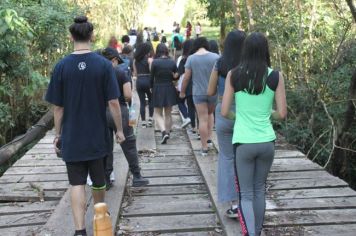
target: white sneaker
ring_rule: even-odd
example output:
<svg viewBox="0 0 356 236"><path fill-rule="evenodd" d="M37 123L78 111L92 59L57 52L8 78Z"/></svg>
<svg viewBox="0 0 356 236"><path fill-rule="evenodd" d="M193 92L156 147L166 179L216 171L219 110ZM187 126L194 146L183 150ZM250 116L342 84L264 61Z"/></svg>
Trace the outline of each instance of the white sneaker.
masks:
<svg viewBox="0 0 356 236"><path fill-rule="evenodd" d="M87 177L87 184L88 186L92 186L92 184L93 184L91 179L89 175Z"/></svg>
<svg viewBox="0 0 356 236"><path fill-rule="evenodd" d="M182 122L181 128L185 128L191 123L191 119L189 117L185 119L183 119L183 124Z"/></svg>
<svg viewBox="0 0 356 236"><path fill-rule="evenodd" d="M113 170L110 175L110 181L113 182L115 181L115 176Z"/></svg>

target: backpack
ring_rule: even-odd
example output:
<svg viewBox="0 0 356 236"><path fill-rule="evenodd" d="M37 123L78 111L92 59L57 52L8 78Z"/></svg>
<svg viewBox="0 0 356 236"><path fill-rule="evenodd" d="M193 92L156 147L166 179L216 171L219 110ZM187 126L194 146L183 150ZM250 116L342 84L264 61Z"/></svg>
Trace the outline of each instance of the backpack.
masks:
<svg viewBox="0 0 356 236"><path fill-rule="evenodd" d="M125 57L121 56L121 58L123 61L123 63L119 64L118 67L119 68L124 71L126 76L131 79L132 75L132 73L130 67L130 59Z"/></svg>

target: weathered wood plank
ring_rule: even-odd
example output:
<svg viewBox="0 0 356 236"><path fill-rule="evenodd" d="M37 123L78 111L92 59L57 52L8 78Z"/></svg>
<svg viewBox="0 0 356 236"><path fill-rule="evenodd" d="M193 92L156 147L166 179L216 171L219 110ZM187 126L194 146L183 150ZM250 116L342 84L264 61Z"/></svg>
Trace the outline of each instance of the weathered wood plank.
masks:
<svg viewBox="0 0 356 236"><path fill-rule="evenodd" d="M187 168L183 169L179 169L173 170L175 169L165 170L142 170L142 172L143 176L148 177L165 177L184 176L195 176L200 175L199 171L197 169L193 168Z"/></svg>
<svg viewBox="0 0 356 236"><path fill-rule="evenodd" d="M141 168L145 170L157 170L174 169L181 169L190 168L194 167L195 164L194 161L191 161L189 162L168 163L143 163L141 164Z"/></svg>
<svg viewBox="0 0 356 236"><path fill-rule="evenodd" d="M150 182L148 186L172 186L185 185L200 184L204 184L204 182L201 176L180 176L178 177L168 177L154 178L150 178L149 180Z"/></svg>
<svg viewBox="0 0 356 236"><path fill-rule="evenodd" d="M0 187L0 199L1 197L2 196L11 195L16 192L20 192L37 191L35 188L39 187L43 189L45 191L49 190L52 191L65 191L69 186L69 185L68 181L59 181L57 182L41 182L21 183L15 183L1 184Z"/></svg>
<svg viewBox="0 0 356 236"><path fill-rule="evenodd" d="M306 226L300 227L302 226L294 227L279 227L267 228L265 229L266 235L291 235L314 236L349 236L355 236L356 228L356 224L339 224L337 225L333 225L311 226Z"/></svg>
<svg viewBox="0 0 356 236"><path fill-rule="evenodd" d="M46 212L51 211L55 208L58 203L58 201L46 201L42 202L26 202L6 203L0 203L0 215L21 214L27 213Z"/></svg>
<svg viewBox="0 0 356 236"><path fill-rule="evenodd" d="M280 227L285 226L310 225L340 224L356 224L356 209L341 209L343 210L335 209L329 210L305 210L283 211L267 211L264 224L264 227L269 227L276 226Z"/></svg>
<svg viewBox="0 0 356 236"><path fill-rule="evenodd" d="M39 160L25 160L21 159L16 162L12 167L29 167L36 166L34 167L47 166L65 166L65 162L61 159L57 158L57 160L45 160L47 159Z"/></svg>
<svg viewBox="0 0 356 236"><path fill-rule="evenodd" d="M46 175L40 174L42 175L35 174L25 175L21 174L17 175L5 175L0 178L0 182L1 184L10 183L16 183L35 182L50 182L63 181L67 181L68 179L67 173L58 174L54 174L50 173L52 174Z"/></svg>
<svg viewBox="0 0 356 236"><path fill-rule="evenodd" d="M321 188L345 187L348 187L348 184L340 179L330 176L327 177L323 179L304 179L284 180L280 180L268 181L267 186L268 189L274 190L278 190L299 189Z"/></svg>
<svg viewBox="0 0 356 236"><path fill-rule="evenodd" d="M132 204L128 206L123 208L123 216L126 217L148 216L149 215L153 216L174 214L176 215L180 214L207 213L213 213L212 206L208 194L196 194L194 195L189 195L167 196L151 196L135 197Z"/></svg>
<svg viewBox="0 0 356 236"><path fill-rule="evenodd" d="M66 168L65 166L55 166L51 167L13 167L9 169L5 172L4 176L9 175L17 175L21 174L22 175L41 174L52 174L67 173Z"/></svg>
<svg viewBox="0 0 356 236"><path fill-rule="evenodd" d="M158 154L160 155L171 156L176 156L177 154L177 150L161 150L163 149L159 150ZM193 153L191 149L183 149L185 150L180 150L178 151L180 155L192 155Z"/></svg>
<svg viewBox="0 0 356 236"><path fill-rule="evenodd" d="M36 231L41 227L41 223L40 225L30 225L18 227L5 228L1 229L0 227L0 232L1 236L31 236L35 235Z"/></svg>
<svg viewBox="0 0 356 236"><path fill-rule="evenodd" d="M318 198L339 197L351 197L356 196L356 192L354 191L350 188L328 188L324 189L323 188L319 189L311 189L303 190L305 189L297 190L285 190L273 191L269 191L267 197L270 199L297 199Z"/></svg>
<svg viewBox="0 0 356 236"><path fill-rule="evenodd" d="M175 151L176 154L181 152L182 151L186 151L191 150L191 147L185 144L177 143L174 145L161 145L157 146L157 149L160 151Z"/></svg>
<svg viewBox="0 0 356 236"><path fill-rule="evenodd" d="M55 154L55 150L52 148L33 148L29 150L26 154L30 155L35 154Z"/></svg>
<svg viewBox="0 0 356 236"><path fill-rule="evenodd" d="M220 236L223 234L219 233L215 232L217 231L205 231L203 232L192 232L176 233L165 233L158 235L161 236Z"/></svg>
<svg viewBox="0 0 356 236"><path fill-rule="evenodd" d="M187 215L165 216L143 217L129 217L127 225L129 225L133 228L132 232L160 232L164 233L177 232L184 232L204 230L212 230L219 227L217 223L216 218L214 214L200 214L196 215Z"/></svg>
<svg viewBox="0 0 356 236"><path fill-rule="evenodd" d="M296 171L315 170L323 170L320 166L316 164L305 158L291 158L287 159L275 159L272 166L271 171L274 172L291 172Z"/></svg>
<svg viewBox="0 0 356 236"><path fill-rule="evenodd" d="M20 160L62 160L60 157L59 159L55 153L51 154L26 154L22 157L21 158Z"/></svg>
<svg viewBox="0 0 356 236"><path fill-rule="evenodd" d="M269 173L268 178L268 180L284 180L303 179L318 179L327 178L331 176L330 174L323 170L317 170L313 171L308 171L288 172L273 172Z"/></svg>
<svg viewBox="0 0 356 236"><path fill-rule="evenodd" d="M290 210L304 210L327 209L345 209L356 208L356 196L354 197L343 197L337 198L339 197L319 198L297 199L267 199L266 204L266 209L271 211Z"/></svg>
<svg viewBox="0 0 356 236"><path fill-rule="evenodd" d="M39 213L29 213L25 214L7 215L0 215L0 228L7 228L17 226L26 226L37 225L46 223L46 222L48 218L51 214L50 212L41 212Z"/></svg>
<svg viewBox="0 0 356 236"><path fill-rule="evenodd" d="M273 157L278 158L298 158L305 157L305 156L302 152L294 150L276 150L275 152L275 156Z"/></svg>
<svg viewBox="0 0 356 236"><path fill-rule="evenodd" d="M141 128L140 125L137 129L139 134L137 137L137 148L139 151L146 150L156 149L156 144L154 136L154 129L152 128Z"/></svg>
<svg viewBox="0 0 356 236"><path fill-rule="evenodd" d="M189 161L194 160L194 157L190 156L156 156L154 157L141 157L140 160L143 163L170 163L181 162L185 162Z"/></svg>
<svg viewBox="0 0 356 236"><path fill-rule="evenodd" d="M186 185L184 186L172 186L174 187L168 186L162 186L142 188L131 188L131 191L133 195L134 196L163 195L174 195L189 194L193 194L206 193L206 189L205 185Z"/></svg>
<svg viewBox="0 0 356 236"><path fill-rule="evenodd" d="M40 201L41 198L37 192L35 191L27 190L29 191L22 191L4 192L6 193L0 192L0 201L11 202L25 202L32 201L32 202L36 201ZM45 201L58 200L63 196L64 192L65 191L44 191L44 199Z"/></svg>

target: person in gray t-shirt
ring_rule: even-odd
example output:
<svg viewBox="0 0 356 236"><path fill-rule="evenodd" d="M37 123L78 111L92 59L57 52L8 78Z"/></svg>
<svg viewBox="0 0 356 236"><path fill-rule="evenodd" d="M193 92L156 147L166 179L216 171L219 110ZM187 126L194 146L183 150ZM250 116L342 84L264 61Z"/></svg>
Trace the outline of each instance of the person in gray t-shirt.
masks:
<svg viewBox="0 0 356 236"><path fill-rule="evenodd" d="M185 72L180 95L181 99L185 97L185 91L189 81L192 77L193 87L193 100L198 114L199 122L199 132L201 137L202 149L202 154L203 156L207 155L208 149L208 144L212 145L211 139L211 135L214 122L213 114L215 109L216 100L216 96L210 98L207 94L207 90L209 82L210 75L214 66L214 65L219 57L217 54L209 52L209 43L205 37L200 37L194 41L193 46L193 51L195 51L194 55L189 56L185 65Z"/></svg>

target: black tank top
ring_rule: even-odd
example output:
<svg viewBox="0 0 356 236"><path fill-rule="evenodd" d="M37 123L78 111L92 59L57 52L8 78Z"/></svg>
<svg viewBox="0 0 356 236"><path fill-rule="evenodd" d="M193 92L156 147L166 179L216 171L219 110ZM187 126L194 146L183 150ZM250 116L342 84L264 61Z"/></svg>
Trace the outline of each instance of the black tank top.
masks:
<svg viewBox="0 0 356 236"><path fill-rule="evenodd" d="M145 75L150 74L148 59L148 57L145 57L144 59L138 62L139 61L135 61L136 71L137 69L137 75L140 76L138 75L143 75L143 74Z"/></svg>

